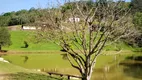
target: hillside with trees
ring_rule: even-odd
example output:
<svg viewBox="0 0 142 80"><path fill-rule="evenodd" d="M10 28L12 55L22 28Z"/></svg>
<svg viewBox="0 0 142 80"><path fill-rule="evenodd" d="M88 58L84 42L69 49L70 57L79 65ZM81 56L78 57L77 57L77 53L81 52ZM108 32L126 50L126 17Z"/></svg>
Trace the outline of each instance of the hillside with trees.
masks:
<svg viewBox="0 0 142 80"><path fill-rule="evenodd" d="M96 79L100 80L100 73L103 74L102 80L108 79L109 80L113 80L117 77L124 78L121 80L137 79L135 78L141 79L141 74L140 70L142 59L141 55L142 49L142 11L141 7L142 2L139 0L132 0L131 2L107 0L97 0L94 2L93 0L83 1L77 1L67 2L63 5L57 6L59 7L47 8L43 9L39 8L38 9L32 8L29 10L22 10L14 12L10 12L4 13L0 15L0 51L3 46L11 46L8 48L4 48L11 51L7 52L6 55L2 53L1 57L7 60L11 63L27 68L33 69L37 71L49 73L49 75L54 74L60 75L62 79L64 75L59 72L66 73L70 73L77 74L83 80L87 80ZM40 29L30 30L24 30L23 27L25 26L32 27L32 26L36 27L40 27ZM20 30L11 30L10 33L7 29L15 25L20 27ZM132 70L136 68L136 74ZM115 75L114 72L118 72L120 74ZM11 41L11 39L14 43L14 46ZM127 49L123 49L125 46ZM38 54L42 52L44 54ZM141 54L135 54L139 52ZM121 69L120 71L115 69ZM130 78L131 75L134 78ZM95 73L95 77L93 76ZM15 53L17 54L10 54ZM98 76L97 78L96 73Z"/></svg>
<svg viewBox="0 0 142 80"><path fill-rule="evenodd" d="M30 8L32 9L28 10L21 10L16 12L12 11L14 12L8 12L0 15L0 26L5 26L20 25L27 24L31 24L35 22L36 22L36 21L38 18L43 16L43 14L41 13L41 9ZM42 10L46 10L47 9L42 9Z"/></svg>

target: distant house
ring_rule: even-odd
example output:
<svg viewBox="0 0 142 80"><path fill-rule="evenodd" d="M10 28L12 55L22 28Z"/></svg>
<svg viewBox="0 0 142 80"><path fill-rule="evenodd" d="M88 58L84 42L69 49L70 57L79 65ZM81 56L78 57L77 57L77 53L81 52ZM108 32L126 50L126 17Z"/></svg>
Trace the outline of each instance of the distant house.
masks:
<svg viewBox="0 0 142 80"><path fill-rule="evenodd" d="M69 18L70 23L71 22L75 22L73 21L77 22L80 22L80 18Z"/></svg>
<svg viewBox="0 0 142 80"><path fill-rule="evenodd" d="M22 30L34 30L41 29L41 27L28 26L23 26L22 24L22 28L21 26Z"/></svg>

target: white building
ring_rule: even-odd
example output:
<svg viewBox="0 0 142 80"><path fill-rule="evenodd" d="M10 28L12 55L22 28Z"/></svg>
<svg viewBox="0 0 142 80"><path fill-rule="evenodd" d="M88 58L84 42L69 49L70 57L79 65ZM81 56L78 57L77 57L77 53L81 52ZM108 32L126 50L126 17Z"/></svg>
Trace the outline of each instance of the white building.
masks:
<svg viewBox="0 0 142 80"><path fill-rule="evenodd" d="M75 22L73 21L77 22L80 22L80 18L69 18L70 23L71 22Z"/></svg>
<svg viewBox="0 0 142 80"><path fill-rule="evenodd" d="M22 26L22 29L25 30L34 30L41 29L41 27L37 27L29 26Z"/></svg>

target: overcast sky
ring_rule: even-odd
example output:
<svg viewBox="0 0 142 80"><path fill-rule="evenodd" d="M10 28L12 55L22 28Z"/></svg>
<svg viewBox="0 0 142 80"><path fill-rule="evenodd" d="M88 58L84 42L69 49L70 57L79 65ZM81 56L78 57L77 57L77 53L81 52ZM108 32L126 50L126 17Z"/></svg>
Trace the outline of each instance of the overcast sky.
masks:
<svg viewBox="0 0 142 80"><path fill-rule="evenodd" d="M23 9L27 9L28 11L31 7L40 8L38 7L43 8L47 8L48 6L49 5L51 6L51 4L57 5L58 2L57 1L61 2L63 5L63 0L0 0L0 14L3 13L7 12L16 11ZM125 1L129 1L131 0L127 0ZM46 3L50 3L48 4Z"/></svg>

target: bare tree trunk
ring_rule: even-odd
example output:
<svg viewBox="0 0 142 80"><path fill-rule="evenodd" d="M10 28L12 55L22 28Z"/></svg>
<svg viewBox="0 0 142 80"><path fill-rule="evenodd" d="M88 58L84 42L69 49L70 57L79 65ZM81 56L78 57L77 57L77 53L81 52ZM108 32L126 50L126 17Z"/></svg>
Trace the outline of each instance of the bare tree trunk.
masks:
<svg viewBox="0 0 142 80"><path fill-rule="evenodd" d="M84 80L91 80L91 75L88 75L83 78L81 79Z"/></svg>
<svg viewBox="0 0 142 80"><path fill-rule="evenodd" d="M82 80L91 80L92 72L93 72L93 68L90 63L90 57L86 57L86 64L85 65L86 69L84 70L85 72L83 76L82 74Z"/></svg>
<svg viewBox="0 0 142 80"><path fill-rule="evenodd" d="M87 80L91 80L91 75L88 75L87 78Z"/></svg>
<svg viewBox="0 0 142 80"><path fill-rule="evenodd" d="M86 72L82 77L82 80L91 80L92 73L88 75Z"/></svg>

